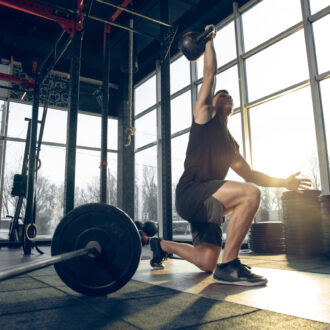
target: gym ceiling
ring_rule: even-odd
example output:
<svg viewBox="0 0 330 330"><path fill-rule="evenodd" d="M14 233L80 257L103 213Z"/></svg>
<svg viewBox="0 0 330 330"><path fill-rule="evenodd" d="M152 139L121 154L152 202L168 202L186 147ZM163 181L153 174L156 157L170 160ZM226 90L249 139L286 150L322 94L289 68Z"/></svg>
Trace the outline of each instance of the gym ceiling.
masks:
<svg viewBox="0 0 330 330"><path fill-rule="evenodd" d="M52 48L62 29L58 23L4 6L0 3L0 59L13 60L22 63L23 71L32 76L31 71L33 61L42 62ZM168 0L169 10L169 24L179 27L171 48L171 57L178 52L177 43L180 35L190 30L202 31L206 24L216 24L232 13L233 0ZM134 82L136 83L155 69L155 61L160 58L160 25L156 23L123 11L114 22L124 26L129 26L129 19L134 17L134 29L143 33L155 36L154 38L134 33L134 54L137 58L138 64L138 70L134 75ZM104 24L89 18L86 23L82 47L81 76L102 81L102 70L103 36ZM128 31L115 26L111 26L110 75L110 82L119 86L127 74L123 72L123 68L128 66ZM160 20L160 4L163 0L132 0L128 8L149 17ZM52 8L68 10L69 15L75 10L77 0L32 0L27 2L37 3ZM113 15L117 9L94 0L91 10L90 15L99 18L107 19ZM70 46L53 70L65 73L69 73L70 59ZM121 6L123 0L105 0ZM97 113L101 111L92 106L85 110ZM113 95L117 103L121 96L117 91ZM240 7L249 0L236 0ZM116 111L111 111L114 107L110 107L110 114L116 116ZM90 95L94 92L95 86L91 88Z"/></svg>

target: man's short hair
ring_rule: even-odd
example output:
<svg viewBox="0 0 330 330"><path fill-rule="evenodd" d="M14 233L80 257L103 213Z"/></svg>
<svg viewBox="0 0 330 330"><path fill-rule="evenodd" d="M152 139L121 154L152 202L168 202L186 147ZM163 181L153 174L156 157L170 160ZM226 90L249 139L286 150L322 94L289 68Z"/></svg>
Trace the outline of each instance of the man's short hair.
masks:
<svg viewBox="0 0 330 330"><path fill-rule="evenodd" d="M215 96L220 93L225 93L229 95L229 92L227 90L223 89L219 90L215 93L214 97Z"/></svg>

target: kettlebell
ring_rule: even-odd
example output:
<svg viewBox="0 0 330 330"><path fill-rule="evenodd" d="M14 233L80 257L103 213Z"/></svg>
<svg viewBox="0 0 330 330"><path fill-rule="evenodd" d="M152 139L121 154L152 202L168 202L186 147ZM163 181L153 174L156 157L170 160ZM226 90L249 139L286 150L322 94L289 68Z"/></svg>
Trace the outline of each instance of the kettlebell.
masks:
<svg viewBox="0 0 330 330"><path fill-rule="evenodd" d="M211 39L214 28L212 27L202 33L192 31L190 32L185 33L181 38L178 43L178 48L189 61L195 61L204 53L205 49L205 45L207 41Z"/></svg>

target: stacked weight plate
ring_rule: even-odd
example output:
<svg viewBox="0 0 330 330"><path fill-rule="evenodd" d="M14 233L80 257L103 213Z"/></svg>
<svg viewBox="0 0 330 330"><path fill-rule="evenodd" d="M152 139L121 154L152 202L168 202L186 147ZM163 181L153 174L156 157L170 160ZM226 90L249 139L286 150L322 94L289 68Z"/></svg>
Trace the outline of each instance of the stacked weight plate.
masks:
<svg viewBox="0 0 330 330"><path fill-rule="evenodd" d="M319 197L320 208L321 212L322 226L323 237L324 249L325 254L330 258L330 195L323 195Z"/></svg>
<svg viewBox="0 0 330 330"><path fill-rule="evenodd" d="M259 253L267 253L276 254L285 253L286 249L285 242L284 226L282 222L278 221L266 221L252 224L250 231L249 242L249 248L253 251Z"/></svg>
<svg viewBox="0 0 330 330"><path fill-rule="evenodd" d="M302 193L304 194L293 191L284 192L282 196L283 216L285 227L285 233L287 254L303 256L308 256L323 255L323 250L321 220L321 214L318 199L320 192L319 190L309 190Z"/></svg>

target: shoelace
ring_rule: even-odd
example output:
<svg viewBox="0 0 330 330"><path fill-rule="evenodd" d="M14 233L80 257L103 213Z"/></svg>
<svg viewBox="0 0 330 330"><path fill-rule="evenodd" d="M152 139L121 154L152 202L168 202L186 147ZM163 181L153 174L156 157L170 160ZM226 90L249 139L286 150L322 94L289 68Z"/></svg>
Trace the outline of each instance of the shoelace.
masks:
<svg viewBox="0 0 330 330"><path fill-rule="evenodd" d="M249 266L244 264L243 265L239 259L238 260L239 265L246 268L250 270L252 268Z"/></svg>

